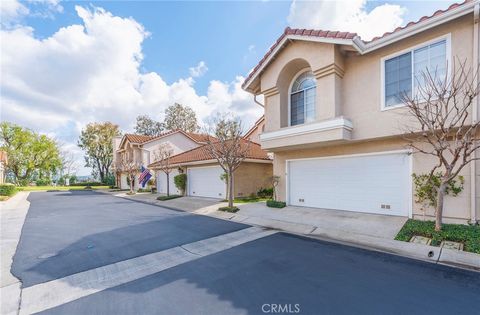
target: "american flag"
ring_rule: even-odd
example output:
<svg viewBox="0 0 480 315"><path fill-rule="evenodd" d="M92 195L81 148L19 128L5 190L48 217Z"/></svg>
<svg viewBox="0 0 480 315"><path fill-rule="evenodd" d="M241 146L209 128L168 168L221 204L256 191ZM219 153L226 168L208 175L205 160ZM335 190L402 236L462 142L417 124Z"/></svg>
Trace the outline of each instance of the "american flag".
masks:
<svg viewBox="0 0 480 315"><path fill-rule="evenodd" d="M143 186L141 187L145 187L146 184L152 176L149 170L143 166L141 168L141 173L139 176L139 183Z"/></svg>

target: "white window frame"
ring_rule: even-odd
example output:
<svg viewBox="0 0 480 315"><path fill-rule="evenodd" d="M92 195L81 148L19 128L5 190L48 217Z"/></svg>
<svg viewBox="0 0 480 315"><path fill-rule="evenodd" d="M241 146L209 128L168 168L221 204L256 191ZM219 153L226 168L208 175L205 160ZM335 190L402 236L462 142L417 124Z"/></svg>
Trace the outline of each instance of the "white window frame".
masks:
<svg viewBox="0 0 480 315"><path fill-rule="evenodd" d="M291 123L291 91L294 83L299 76L308 71L313 72L310 67L307 67L302 69L298 72L296 74L291 81L287 92L288 98L288 126L292 126ZM292 125L295 126L302 125L307 123L306 120L306 111L304 111L304 123L302 124ZM316 96L317 94L315 94L315 119L317 114L316 107ZM317 88L317 84L315 84L315 89L316 87ZM317 93L317 89L316 89L316 93ZM315 80L316 82L316 77Z"/></svg>
<svg viewBox="0 0 480 315"><path fill-rule="evenodd" d="M401 103L389 106L385 106L385 62L388 60L404 54L410 52L411 54L411 67L412 89L412 93L416 92L415 91L414 66L414 56L413 52L416 50L444 40L446 41L446 52L447 74L449 77L451 74L451 32L433 39L397 52L381 58L380 64L381 72L381 82L380 91L381 102L380 100L381 107L381 111L385 111L398 108L405 107L405 104Z"/></svg>

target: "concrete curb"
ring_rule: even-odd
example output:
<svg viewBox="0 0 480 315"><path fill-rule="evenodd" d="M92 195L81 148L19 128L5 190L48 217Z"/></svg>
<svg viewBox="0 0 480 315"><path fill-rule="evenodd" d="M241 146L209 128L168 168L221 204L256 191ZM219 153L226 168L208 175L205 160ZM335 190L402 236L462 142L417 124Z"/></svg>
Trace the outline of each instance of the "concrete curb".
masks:
<svg viewBox="0 0 480 315"><path fill-rule="evenodd" d="M18 192L16 195L5 202L2 202L1 221L1 249L2 253L1 262L1 278L0 280L1 314L17 314L21 301L21 284L20 280L11 274L11 267L16 250L21 237L23 226L30 204L27 200L30 192Z"/></svg>
<svg viewBox="0 0 480 315"><path fill-rule="evenodd" d="M445 249L438 247L382 238L335 229L328 229L322 228L312 225L296 223L259 217L248 216L217 211L209 213L197 213L184 210L146 201L120 196L116 196L118 197L142 203L153 205L172 210L186 212L199 215L204 215L219 219L273 229L299 235L366 249L383 252L396 255L443 265L480 272L480 255L474 253Z"/></svg>

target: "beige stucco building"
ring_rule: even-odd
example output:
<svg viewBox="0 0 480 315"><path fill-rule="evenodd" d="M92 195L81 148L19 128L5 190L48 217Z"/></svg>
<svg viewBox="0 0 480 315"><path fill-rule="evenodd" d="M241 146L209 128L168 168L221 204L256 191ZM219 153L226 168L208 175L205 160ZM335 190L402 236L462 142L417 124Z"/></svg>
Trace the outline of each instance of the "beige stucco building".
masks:
<svg viewBox="0 0 480 315"><path fill-rule="evenodd" d="M432 167L433 159L409 149L403 137L407 126L415 126L399 99L400 93L407 91L413 94L419 83L415 77L425 65L437 69L441 73L449 73L454 60L465 61L468 67L477 68L479 64L479 1L468 1L451 7L367 42L353 33L319 31L287 28L247 78L243 87L253 95L264 95L265 127L259 138L262 148L274 154L274 174L281 178L277 193L280 199L292 205L415 217L433 217L433 208L423 208L415 202L412 175L425 173ZM464 190L458 197L446 197L444 216L447 222L474 222L480 220L480 185L478 181L480 166L479 162L468 165L460 173L465 179ZM470 117L475 122L478 118L478 97Z"/></svg>
<svg viewBox="0 0 480 315"><path fill-rule="evenodd" d="M207 146L203 145L173 156L169 159L169 193L178 194L182 193L175 187L174 180L175 176L182 173L187 175L185 195L223 199L227 198L227 189L226 180L222 178L225 172L216 159L207 148ZM251 195L256 195L259 190L263 188L269 188L271 185L271 178L273 173L272 160L269 154L261 148L257 141L265 119L261 118L244 134L245 141L240 142L246 152L246 158L234 172L233 181L233 193L234 197L247 197ZM159 162L154 162L148 166L157 173L162 174L161 167ZM165 190L161 191L159 188L159 192L165 193ZM167 180L163 186L166 186Z"/></svg>
<svg viewBox="0 0 480 315"><path fill-rule="evenodd" d="M185 132L180 130L166 132L157 136L148 136L132 134L126 134L113 139L114 154L113 163L116 180L116 185L122 189L128 189L129 185L127 179L127 174L122 171L121 161L123 156L132 161L140 168L142 166L146 167L155 161L155 155L161 147L166 145L172 152L173 156L200 146L205 145L206 136L201 134ZM159 173L151 172L158 185L163 181L163 175ZM135 190L141 188L138 183L139 171L135 177L134 186Z"/></svg>

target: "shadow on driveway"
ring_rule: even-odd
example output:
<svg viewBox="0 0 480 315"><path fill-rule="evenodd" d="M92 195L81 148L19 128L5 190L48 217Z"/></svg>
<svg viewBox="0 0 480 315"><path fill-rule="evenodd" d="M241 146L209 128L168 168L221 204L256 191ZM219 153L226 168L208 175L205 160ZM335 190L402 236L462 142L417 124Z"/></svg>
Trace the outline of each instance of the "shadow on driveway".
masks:
<svg viewBox="0 0 480 315"><path fill-rule="evenodd" d="M217 219L164 209L158 207L125 200L101 194L88 192L63 193L33 193L30 198L31 206L24 225L21 238L13 262L12 273L22 280L24 288L30 286L101 266L140 256L242 229L249 226L232 222L227 222Z"/></svg>

